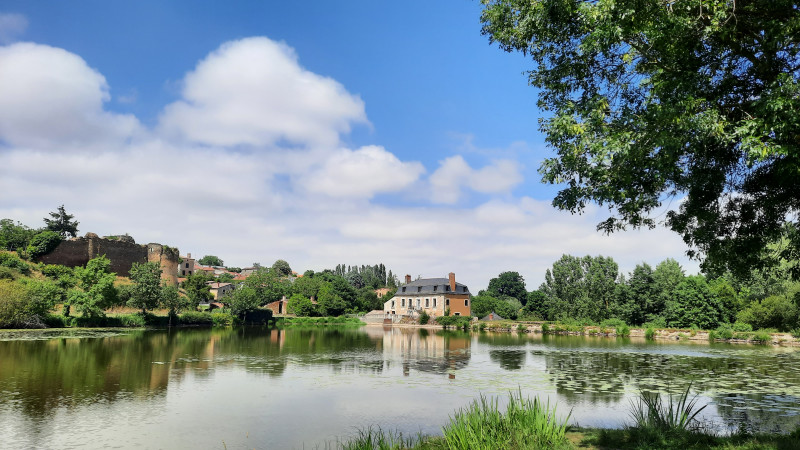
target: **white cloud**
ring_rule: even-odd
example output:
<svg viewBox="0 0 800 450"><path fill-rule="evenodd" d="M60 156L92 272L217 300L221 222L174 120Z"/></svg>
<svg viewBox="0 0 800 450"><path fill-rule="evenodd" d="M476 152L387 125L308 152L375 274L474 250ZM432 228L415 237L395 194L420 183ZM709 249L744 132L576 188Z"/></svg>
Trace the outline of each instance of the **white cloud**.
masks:
<svg viewBox="0 0 800 450"><path fill-rule="evenodd" d="M15 13L0 13L0 44L10 43L19 35L23 34L27 28L28 24L28 20L24 15Z"/></svg>
<svg viewBox="0 0 800 450"><path fill-rule="evenodd" d="M332 154L318 167L301 177L300 184L307 190L313 193L336 197L370 198L379 193L401 191L417 180L424 171L423 166L418 162L402 162L396 156L379 146L366 146L354 151L342 149Z"/></svg>
<svg viewBox="0 0 800 450"><path fill-rule="evenodd" d="M298 145L334 146L338 143L340 133L349 132L351 124L367 122L363 100L346 91L342 85L333 79L316 74L302 68L293 49L286 45L263 37L254 37L226 43L199 62L195 70L186 75L181 100L166 107L161 118L162 129L165 133L202 144L216 146L270 146L283 141Z"/></svg>
<svg viewBox="0 0 800 450"><path fill-rule="evenodd" d="M461 197L464 188L468 188L476 192L487 194L507 193L515 186L522 182L523 178L519 171L518 164L511 160L495 160L489 165L477 170L470 167L461 155L447 158L441 162L439 168L430 176L430 182L432 193L432 200L437 203L452 204L458 202Z"/></svg>
<svg viewBox="0 0 800 450"><path fill-rule="evenodd" d="M114 114L103 110L103 103L109 100L109 89L104 77L78 56L61 49L32 43L19 43L0 47L0 140L10 145L61 151L78 147L85 150L94 145L104 146L116 142L121 142L139 133L141 128L138 121L134 116Z"/></svg>

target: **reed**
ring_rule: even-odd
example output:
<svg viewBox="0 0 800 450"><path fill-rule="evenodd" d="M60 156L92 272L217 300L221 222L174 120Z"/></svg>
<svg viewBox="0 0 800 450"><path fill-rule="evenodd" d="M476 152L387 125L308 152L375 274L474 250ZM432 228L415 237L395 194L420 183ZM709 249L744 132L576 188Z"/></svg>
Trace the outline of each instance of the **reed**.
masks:
<svg viewBox="0 0 800 450"><path fill-rule="evenodd" d="M696 396L689 398L690 384L683 393L677 396L668 394L666 403L659 393L640 392L638 403L634 403L631 414L634 420L636 429L653 429L663 432L699 431L701 427L697 416L707 405L698 408Z"/></svg>

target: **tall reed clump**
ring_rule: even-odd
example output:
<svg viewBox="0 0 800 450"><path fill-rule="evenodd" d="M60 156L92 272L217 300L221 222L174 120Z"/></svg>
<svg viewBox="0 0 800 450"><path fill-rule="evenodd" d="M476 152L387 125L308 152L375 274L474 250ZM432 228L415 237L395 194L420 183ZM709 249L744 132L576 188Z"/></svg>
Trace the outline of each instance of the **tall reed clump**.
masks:
<svg viewBox="0 0 800 450"><path fill-rule="evenodd" d="M648 340L654 340L655 336L655 331L652 327L648 327L645 331L645 338Z"/></svg>
<svg viewBox="0 0 800 450"><path fill-rule="evenodd" d="M396 432L392 433L383 431L380 427L368 427L370 428L358 430L358 435L348 441L334 447L344 450L397 450L409 448L413 448L416 443L419 439L409 438L404 438L402 433Z"/></svg>
<svg viewBox="0 0 800 450"><path fill-rule="evenodd" d="M701 425L697 419L698 414L708 405L697 407L698 396L689 398L691 383L682 394L675 396L668 394L666 403L660 394L656 393L640 392L638 403L634 403L631 414L635 423L635 428L655 430L662 433L676 433L700 431Z"/></svg>
<svg viewBox="0 0 800 450"><path fill-rule="evenodd" d="M569 418L559 421L556 416L556 406L550 407L549 401L545 404L536 397L532 400L528 398L523 398L521 391L510 393L505 413L500 410L497 398L488 399L482 395L468 406L458 411L443 430L446 447L450 449L503 449L526 448L560 448L569 446L565 435Z"/></svg>

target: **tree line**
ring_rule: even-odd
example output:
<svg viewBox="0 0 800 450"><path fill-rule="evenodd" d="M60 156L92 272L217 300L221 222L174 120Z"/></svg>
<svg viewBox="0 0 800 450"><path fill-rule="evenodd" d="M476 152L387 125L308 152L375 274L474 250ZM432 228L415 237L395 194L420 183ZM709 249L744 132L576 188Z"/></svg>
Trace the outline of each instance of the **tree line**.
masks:
<svg viewBox="0 0 800 450"><path fill-rule="evenodd" d="M800 283L791 280L789 273L793 265L788 263L776 268L754 270L744 281L728 273L717 276L703 274L687 276L678 262L668 258L655 266L642 262L627 274L620 273L617 263L610 257L564 255L545 272L545 281L535 290L527 292L523 277L517 272L504 272L491 280L487 289L479 292L472 300L473 315L483 317L493 311L502 317L512 319L520 318L551 321L576 320L597 323L610 319L620 319L631 325L644 325L662 327L715 329L721 326L738 324L755 329L774 329L780 331L789 331L800 327Z"/></svg>

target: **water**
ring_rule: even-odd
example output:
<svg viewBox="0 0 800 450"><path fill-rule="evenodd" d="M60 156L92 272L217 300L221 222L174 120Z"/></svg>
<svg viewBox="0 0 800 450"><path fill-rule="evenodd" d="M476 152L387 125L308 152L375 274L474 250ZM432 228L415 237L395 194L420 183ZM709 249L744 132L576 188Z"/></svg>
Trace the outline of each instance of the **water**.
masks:
<svg viewBox="0 0 800 450"><path fill-rule="evenodd" d="M103 331L79 330L0 333L0 448L319 448L354 434L358 429L376 425L408 434L438 434L452 413L481 394L505 397L511 389L557 402L560 416L572 411L572 422L585 426L619 427L629 421L630 404L640 390L680 392L690 384L706 408L701 418L722 433L744 426L752 430L787 432L800 424L800 348L677 342L666 343L629 339L454 332L374 327L356 329L193 329L136 331L114 330Z"/></svg>

